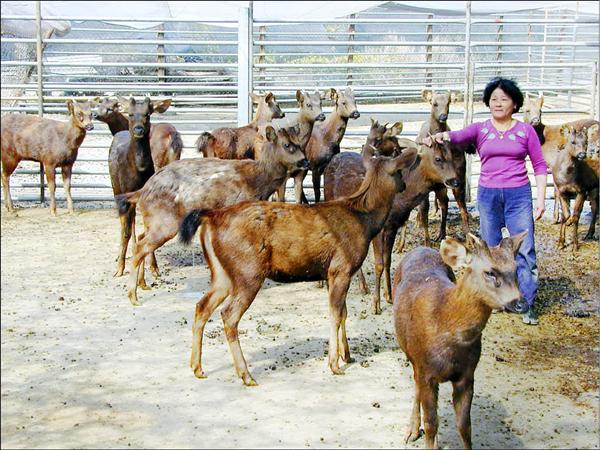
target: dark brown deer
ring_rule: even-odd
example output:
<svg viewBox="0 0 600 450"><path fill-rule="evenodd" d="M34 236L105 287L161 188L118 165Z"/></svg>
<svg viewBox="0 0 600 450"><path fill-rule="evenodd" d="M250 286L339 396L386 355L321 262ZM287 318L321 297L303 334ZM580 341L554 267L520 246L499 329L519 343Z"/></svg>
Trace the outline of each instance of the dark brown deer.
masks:
<svg viewBox="0 0 600 450"><path fill-rule="evenodd" d="M254 300L266 277L281 282L327 280L329 288L329 304L331 328L329 342L329 367L334 374L342 374L338 359L351 362L345 324L347 314L346 296L352 275L360 266L366 255L370 240L381 228L389 211L395 193L404 188L400 170L415 162L415 152L406 152L396 158L380 157L372 159L370 154L364 155L367 174L360 188L349 198L312 205L287 204L278 202L247 202L219 210L195 210L185 218L180 228L182 242L189 242L202 222L201 242L211 273L211 290L197 303L193 328L191 367L197 377L205 377L201 363L202 339L204 327L215 308L225 301L221 314L237 373L247 386L257 385L249 372L238 339L238 324L243 314Z"/></svg>
<svg viewBox="0 0 600 450"><path fill-rule="evenodd" d="M71 182L72 168L78 154L78 150L88 131L93 129L92 118L92 110L98 99L94 99L90 102L76 102L68 99L66 103L69 114L69 122L64 122L23 114L8 114L1 117L1 132L2 185L7 211L14 211L10 190L9 178L22 160L36 161L42 163L47 180L50 197L50 211L52 215L56 215L55 182L55 169L60 166L69 213L73 213L74 209L71 193Z"/></svg>
<svg viewBox="0 0 600 450"><path fill-rule="evenodd" d="M439 144L434 142L432 147L420 146L418 153L420 160L418 166L404 177L407 188L394 197L391 210L382 230L373 240L373 252L375 264L375 284L372 307L374 314L381 314L380 297L380 285L382 273L384 274L385 284L384 296L387 302L391 304L391 255L396 235L399 228L406 223L412 210L420 204L424 197L428 195L432 186L438 183L443 183L450 187L456 186L458 182L449 143ZM331 186L331 194L327 194L329 198L339 198L347 195L357 189L361 182L365 172L363 167L357 163L356 158L344 153L344 157L338 158L332 161L326 171L326 186Z"/></svg>
<svg viewBox="0 0 600 450"><path fill-rule="evenodd" d="M421 144L423 139L429 135L450 130L447 121L449 113L450 104L462 100L462 94L454 92L435 92L428 90L422 90L422 97L431 104L430 117L423 123L416 139L417 144ZM458 147L452 144L451 149L455 167L458 175L459 185L452 190L460 212L463 231L466 235L469 231L469 217L466 205L466 163L465 152L474 153L475 149L470 146ZM434 240L439 241L446 236L448 206L449 202L446 185L441 184L432 186L436 200L436 211L439 204L441 212L440 229L438 235ZM430 246L430 239L428 225L430 204L428 195L423 200L419 207L418 221L424 233L425 246ZM400 251L404 248L406 225L404 225L401 233L401 237L398 247Z"/></svg>
<svg viewBox="0 0 600 450"><path fill-rule="evenodd" d="M600 164L597 159L586 158L587 154L588 140L587 127L577 129L570 125L563 125L561 132L566 141L564 149L559 152L552 170L557 196L560 202L562 210L562 216L558 246L561 249L565 247L565 235L567 225L573 225L573 232L572 249L574 253L579 249L578 232L578 224L584 201L589 197L591 205L592 218L588 232L584 239L594 239L596 221L598 214ZM575 202L572 215L570 214L569 199L575 196Z"/></svg>
<svg viewBox="0 0 600 450"><path fill-rule="evenodd" d="M322 111L321 98L321 94L316 91L312 94L296 90L296 98L300 108L298 115L293 123L289 124L286 128L288 130L292 129L298 140L301 150L304 153L312 132L315 122L320 122L326 119ZM307 203L302 187L302 183L306 175L306 171L302 168L290 174L294 179L295 198L297 203ZM257 157L258 150L262 144L261 142L264 138L264 132L258 132L255 144L255 157ZM287 179L277 191L277 199L284 202Z"/></svg>
<svg viewBox="0 0 600 450"><path fill-rule="evenodd" d="M324 201L329 201L352 195L363 181L366 171L362 162L364 155L353 152L343 152L335 154L324 173ZM377 120L371 119L371 128L363 149L371 149L375 154L394 157L399 155L401 151L407 148L406 142L400 145L396 136L402 131L403 123L398 122L388 129L387 124L381 125ZM369 289L362 268L358 269L359 287L363 294L369 294ZM411 141L415 152L417 149L415 143Z"/></svg>
<svg viewBox="0 0 600 450"><path fill-rule="evenodd" d="M339 92L334 89L330 89L330 96L336 106L330 116L323 122L315 125L305 151L306 156L309 162L312 173L313 186L315 198L315 203L319 203L320 195L321 177L327 165L333 156L340 152L340 145L346 130L349 118L356 119L360 117L352 90L349 86L345 91Z"/></svg>
<svg viewBox="0 0 600 450"><path fill-rule="evenodd" d="M393 296L394 302L393 310L395 330L399 345L412 365L415 384L415 395L410 422L406 435L406 442L414 441L420 437L421 413L422 408L425 434L425 448L438 449L438 420L437 409L439 384L451 380L453 387L453 401L458 429L465 448L471 449L471 423L470 412L473 395L474 375L481 353L481 335L493 309L499 308L522 314L529 308L527 302L521 298L517 282L515 257L527 231L515 236L503 239L497 247L490 247L472 234L467 235L471 250L452 238L446 238L441 244L439 252L427 247L419 247L406 254L395 271ZM452 268L466 264L466 271L457 283Z"/></svg>
<svg viewBox="0 0 600 450"><path fill-rule="evenodd" d="M308 163L298 145L284 129L276 131L269 125L266 132L267 138L263 145L260 160L223 160L212 158L186 159L172 163L159 171L138 191L116 197L120 215L125 216L137 205L143 217L145 230L135 245L131 265L128 289L128 297L133 305L139 305L137 294L137 286L146 287L144 275L144 259L176 235L180 223L187 213L194 209L215 209L250 200L264 200L273 194L287 176L288 172L298 168L307 167ZM158 276L158 268L154 260L153 274Z"/></svg>
<svg viewBox="0 0 600 450"><path fill-rule="evenodd" d="M216 129L211 132L205 132L201 134L196 143L198 151L202 153L204 157L215 157L223 159L254 159L253 149L254 143L259 126L268 124L274 119L285 117L272 92L263 95L251 94L251 98L258 106L254 120L245 126L237 128L220 128Z"/></svg>
<svg viewBox="0 0 600 450"><path fill-rule="evenodd" d="M166 123L152 124L150 131L150 148L155 171L176 160L180 159L183 146L182 138L180 134L173 125ZM126 116L119 111L119 102L127 104L128 100L120 98L116 99L106 97L98 106L96 110L93 114L93 118L106 123L109 127L110 131L113 136L120 131L125 131L129 129L129 122ZM165 111L171 104L171 98L165 101Z"/></svg>
<svg viewBox="0 0 600 450"><path fill-rule="evenodd" d="M151 125L149 116L154 112L164 112L170 103L170 100L152 102L148 96L143 102L137 102L133 97L127 102L123 102L122 106L128 115L129 131L120 131L114 135L109 152L109 170L113 191L116 199L118 195L139 190L154 173L154 167L150 149L149 138ZM117 270L114 276L122 276L125 265L125 257L129 240L135 225L135 207L128 209L126 214L120 215L121 229L120 251L117 261ZM153 261L150 265L155 265L154 255L152 255Z"/></svg>
<svg viewBox="0 0 600 450"><path fill-rule="evenodd" d="M523 106L523 118L524 122L531 124L535 130L540 140L543 156L548 166L549 171L552 172L560 151L566 145L566 137L561 131L562 125L572 126L577 131L584 127L589 127L600 122L590 119L582 119L558 125L546 125L542 123L542 108L544 101L543 94L536 98L526 93ZM560 223L559 214L560 209L558 196L556 193L556 185L555 187L555 198L553 215L556 223Z"/></svg>

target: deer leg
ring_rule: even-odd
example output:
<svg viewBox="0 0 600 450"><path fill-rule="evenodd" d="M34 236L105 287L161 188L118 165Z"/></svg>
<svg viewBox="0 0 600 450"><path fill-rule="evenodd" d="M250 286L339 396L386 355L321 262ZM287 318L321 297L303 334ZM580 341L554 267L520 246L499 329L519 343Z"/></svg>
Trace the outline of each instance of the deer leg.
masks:
<svg viewBox="0 0 600 450"><path fill-rule="evenodd" d="M470 230L469 227L469 216L466 204L466 187L462 184L459 188L453 189L453 193L458 207L460 212L462 225L464 235L465 239Z"/></svg>
<svg viewBox="0 0 600 450"><path fill-rule="evenodd" d="M372 300L372 309L374 314L381 314L380 297L380 292L381 278L384 266L383 261L384 241L384 232L383 230L372 240L375 276L375 285Z"/></svg>
<svg viewBox="0 0 600 450"><path fill-rule="evenodd" d="M344 315L344 310L347 292L351 278L342 270L332 270L331 267L328 275L329 289L329 301L330 323L331 327L330 331L329 352L328 358L330 368L333 374L340 375L345 373L339 366L339 360L340 356L350 359L347 341L345 337L345 331L343 332L346 348L343 355L338 345L340 337L340 329Z"/></svg>
<svg viewBox="0 0 600 450"><path fill-rule="evenodd" d="M50 211L53 216L56 216L56 203L55 192L56 188L55 179L55 167L51 167L44 164L44 169L47 180L50 199Z"/></svg>
<svg viewBox="0 0 600 450"><path fill-rule="evenodd" d="M421 227L424 233L424 246L431 246L428 226L428 218L430 203L428 195L420 204L418 208L419 217L418 219Z"/></svg>
<svg viewBox="0 0 600 450"><path fill-rule="evenodd" d="M457 426L465 449L472 449L471 434L471 419L470 415L473 392L473 377L465 377L456 382L453 382L453 402L456 418Z"/></svg>
<svg viewBox="0 0 600 450"><path fill-rule="evenodd" d="M414 398L409 426L405 435L405 443L417 441L422 435L421 428L421 404L419 387L417 371L416 367L413 364L413 378L415 382L415 396Z"/></svg>
<svg viewBox="0 0 600 450"><path fill-rule="evenodd" d="M407 228L407 223L406 223L401 226L401 229L400 238L395 248L395 253L402 253L403 249L404 249L406 236Z"/></svg>
<svg viewBox="0 0 600 450"><path fill-rule="evenodd" d="M302 171L294 176L294 182L295 198L297 204L308 203L305 194L303 190L303 182L306 176L306 171Z"/></svg>
<svg viewBox="0 0 600 450"><path fill-rule="evenodd" d="M132 225L133 219L135 215L135 208L132 207L126 214L120 215L121 229L121 242L118 260L117 261L117 270L114 275L116 277L122 276L124 271L127 248L129 241L131 237L132 229Z"/></svg>
<svg viewBox="0 0 600 450"><path fill-rule="evenodd" d="M320 200L320 188L321 172L318 167L317 169L316 166L312 171L312 176L313 186L315 198L315 203L318 203Z"/></svg>
<svg viewBox="0 0 600 450"><path fill-rule="evenodd" d="M277 188L276 193L274 200L274 201L285 202L285 195L287 179L286 180L282 185Z"/></svg>
<svg viewBox="0 0 600 450"><path fill-rule="evenodd" d="M559 199L561 207L562 213L562 217L559 234L559 240L557 246L560 249L564 249L565 245L566 221L568 220L570 215L568 202L569 200L559 193Z"/></svg>
<svg viewBox="0 0 600 450"><path fill-rule="evenodd" d="M338 346L340 350L340 355L342 360L347 363L351 363L355 361L350 355L349 346L346 331L347 306L344 301L344 305L342 313L342 319L340 327L339 336Z"/></svg>
<svg viewBox="0 0 600 450"><path fill-rule="evenodd" d="M437 449L438 447L437 433L438 429L438 417L437 413L438 401L438 386L437 382L420 379L419 393L424 417L425 445L426 449Z"/></svg>
<svg viewBox="0 0 600 450"><path fill-rule="evenodd" d="M392 304L393 302L391 294L391 263L393 246L397 231L398 230L394 229L390 230L383 230L383 257L384 279L385 283L384 292L384 297L388 304Z"/></svg>
<svg viewBox="0 0 600 450"><path fill-rule="evenodd" d="M578 227L579 219L585 200L586 196L582 193L578 193L575 202L572 215L570 219L573 226L573 231L572 229L573 237L573 244L572 251L575 252L579 249L578 234Z"/></svg>
<svg viewBox="0 0 600 450"><path fill-rule="evenodd" d="M61 171L63 183L63 187L66 195L67 200L67 204L69 213L74 213L73 198L72 200L71 188L72 165L61 166Z"/></svg>
<svg viewBox="0 0 600 450"><path fill-rule="evenodd" d="M10 212L14 211L14 207L10 193L10 177L18 165L11 162L7 163L3 161L2 164L2 187L4 196L4 200L6 209Z"/></svg>
<svg viewBox="0 0 600 450"><path fill-rule="evenodd" d="M554 206L553 209L553 214L554 222L555 224L562 223L560 215L560 202L558 198L557 197L558 195L555 190Z"/></svg>
<svg viewBox="0 0 600 450"><path fill-rule="evenodd" d="M584 240L593 240L595 237L595 229L596 223L598 216L598 206L599 208L598 202L599 198L597 189L591 195L590 201L590 205L592 214L592 216L589 229L587 233L584 238Z"/></svg>
<svg viewBox="0 0 600 450"><path fill-rule="evenodd" d="M441 218L440 227L438 235L433 241L439 242L445 238L446 236L447 221L449 198L448 200L447 188L443 188L435 192L436 202L439 202L441 209ZM468 231L468 225L467 228Z"/></svg>
<svg viewBox="0 0 600 450"><path fill-rule="evenodd" d="M358 272L359 285L359 289L360 289L362 294L367 295L370 293L368 285L365 278L364 273L361 266Z"/></svg>
<svg viewBox="0 0 600 450"><path fill-rule="evenodd" d="M224 325L224 329L233 359L235 369L237 374L246 386L256 386L257 384L250 374L239 342L238 331L238 325L242 316L254 300L261 286L264 279L258 279L250 281L236 279L234 286L239 291L234 295L229 297L221 311L221 315Z"/></svg>

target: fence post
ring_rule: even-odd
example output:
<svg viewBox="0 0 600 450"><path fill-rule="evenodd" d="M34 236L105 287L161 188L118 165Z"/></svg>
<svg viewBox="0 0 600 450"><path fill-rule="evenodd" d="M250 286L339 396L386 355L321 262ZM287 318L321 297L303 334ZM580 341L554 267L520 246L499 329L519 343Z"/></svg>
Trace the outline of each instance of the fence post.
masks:
<svg viewBox="0 0 600 450"><path fill-rule="evenodd" d="M240 127L249 123L251 115L251 102L249 101L251 89L252 37L252 28L250 7L239 7L238 34L238 126Z"/></svg>
<svg viewBox="0 0 600 450"><path fill-rule="evenodd" d="M466 127L472 119L473 100L472 91L474 80L473 73L471 66L471 1L466 1L465 10L465 57L464 102L464 115L463 126ZM466 154L466 178L465 182L466 198L466 202L471 202L471 156Z"/></svg>
<svg viewBox="0 0 600 450"><path fill-rule="evenodd" d="M590 118L598 120L598 111L597 107L599 86L598 69L598 62L593 62L592 78L591 101Z"/></svg>
<svg viewBox="0 0 600 450"><path fill-rule="evenodd" d="M500 76L502 71L500 65L502 61L503 57L502 49L503 33L503 24L504 16L500 15L498 20L499 24L497 30L497 37L496 41L497 41L496 57L496 61L498 65L498 68L496 72L496 76Z"/></svg>
<svg viewBox="0 0 600 450"><path fill-rule="evenodd" d="M576 2L575 19L575 24L574 22L573 27L572 40L574 44L577 40L577 34L578 28L577 21L579 17L579 1ZM570 70L569 83L570 88L573 84L574 78L574 72L575 68L573 65ZM572 63L576 63L576 58L577 46L573 46L572 51ZM573 90L569 89L568 94L568 107L571 108L572 106L572 91Z"/></svg>
<svg viewBox="0 0 600 450"><path fill-rule="evenodd" d="M426 63L428 64L432 62L432 45L429 44L430 43L433 41L433 24L429 21L433 18L433 14L428 14L428 20L426 28L426 40L428 44L426 47ZM426 87L432 88L432 73L429 68L426 71L426 76L425 83Z"/></svg>
<svg viewBox="0 0 600 450"><path fill-rule="evenodd" d="M351 42L355 40L355 24L350 22L348 29L348 40ZM347 62L350 64L354 62L354 56L353 54L354 50L354 46L350 45L348 48ZM353 76L352 75L352 71L353 69L349 67L347 70L347 85L351 85ZM349 18L353 19L357 16L355 14L350 14Z"/></svg>
<svg viewBox="0 0 600 450"><path fill-rule="evenodd" d="M164 55L165 51L165 47L164 44L158 44L157 49L157 61L159 64L162 63L164 64L166 59ZM165 83L165 67L158 67L157 70L158 79L159 83ZM160 40L164 40L165 36L164 29L164 25L160 24L158 28L157 39Z"/></svg>
<svg viewBox="0 0 600 450"><path fill-rule="evenodd" d="M36 0L36 28L37 40L36 45L37 79L38 114L41 118L44 112L43 107L43 51L42 36L41 13L41 0ZM44 203L45 196L43 164L40 161L40 203Z"/></svg>

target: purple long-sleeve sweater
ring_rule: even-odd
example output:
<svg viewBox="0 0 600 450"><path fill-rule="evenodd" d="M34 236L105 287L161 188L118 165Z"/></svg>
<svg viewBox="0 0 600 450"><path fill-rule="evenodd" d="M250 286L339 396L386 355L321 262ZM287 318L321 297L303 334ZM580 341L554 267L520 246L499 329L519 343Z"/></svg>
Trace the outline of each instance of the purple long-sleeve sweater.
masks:
<svg viewBox="0 0 600 450"><path fill-rule="evenodd" d="M547 166L542 154L539 138L531 125L519 121L511 128L504 132L499 132L493 125L490 119L486 121L474 123L461 130L449 132L451 142L459 144L474 143L481 160L481 172L479 182L480 186L491 188L503 188L520 187L526 185L529 181L525 164L525 157L529 155L535 175L547 175Z"/></svg>

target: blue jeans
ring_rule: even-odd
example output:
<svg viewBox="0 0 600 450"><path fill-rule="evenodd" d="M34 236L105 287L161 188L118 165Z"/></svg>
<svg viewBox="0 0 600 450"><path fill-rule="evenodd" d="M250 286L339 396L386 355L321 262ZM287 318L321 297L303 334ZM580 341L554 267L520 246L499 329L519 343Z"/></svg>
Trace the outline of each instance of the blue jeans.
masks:
<svg viewBox="0 0 600 450"><path fill-rule="evenodd" d="M531 186L528 184L522 187L510 188L494 188L478 187L477 198L478 208L480 215L480 235L489 247L498 245L502 238L501 229L506 226L511 236L515 235L523 231L529 230L520 247L516 258L517 268L517 279L521 293L531 307L536 297L538 286L538 273L536 261L534 238L534 228Z"/></svg>

